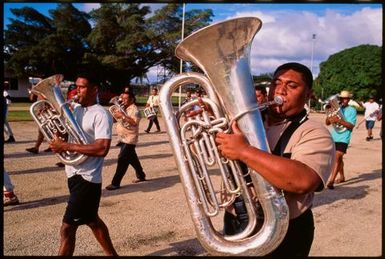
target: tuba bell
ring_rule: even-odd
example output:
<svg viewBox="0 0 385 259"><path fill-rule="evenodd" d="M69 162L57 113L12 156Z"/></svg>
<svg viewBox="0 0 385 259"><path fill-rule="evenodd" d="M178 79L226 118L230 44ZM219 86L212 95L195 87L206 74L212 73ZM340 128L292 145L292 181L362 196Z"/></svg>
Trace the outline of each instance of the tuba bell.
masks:
<svg viewBox="0 0 385 259"><path fill-rule="evenodd" d="M268 254L280 244L287 231L289 219L288 207L282 192L263 179L257 172L247 169L252 181L252 186L247 184L239 162L226 159L219 152L215 142L215 133L220 132L228 132L232 121L236 120L239 126L251 145L265 151L270 152L259 108L257 104L249 64L249 54L252 41L263 23L256 17L243 17L222 22L204 27L186 38L176 47L176 56L183 60L193 62L203 71L205 75L193 72L183 73L172 78L163 85L160 91L160 104L163 117L166 125L172 148L198 240L211 255L250 255L259 256ZM220 216L224 209L228 208L239 195L243 198L249 220L245 230L234 235L225 235L218 228L218 221L215 217ZM184 104L175 113L170 98L177 88L190 84L197 84L203 87L208 96L201 99L209 108L188 119L182 126L180 120L181 116L201 102L195 99ZM255 194L263 211L264 222L259 221L257 205ZM263 224L257 232L256 228L259 224Z"/></svg>
<svg viewBox="0 0 385 259"><path fill-rule="evenodd" d="M324 107L327 117L337 116L342 119L345 120L345 118L341 110L341 108L339 102L339 98L338 100L339 95L337 94L336 94L329 97L325 100L325 107ZM348 129L344 126L338 123L333 123L332 125L334 128L336 132L341 133L347 130Z"/></svg>
<svg viewBox="0 0 385 259"><path fill-rule="evenodd" d="M63 79L63 75L57 74L42 80L31 89L32 93L43 97L43 100L39 100L33 103L30 108L30 113L47 141L50 141L56 137L58 137L68 142L80 144L87 144L88 142L86 137L74 117L69 107L70 104L64 100L59 84ZM59 153L55 153L64 164L71 165L78 165L88 157L86 155L68 151Z"/></svg>

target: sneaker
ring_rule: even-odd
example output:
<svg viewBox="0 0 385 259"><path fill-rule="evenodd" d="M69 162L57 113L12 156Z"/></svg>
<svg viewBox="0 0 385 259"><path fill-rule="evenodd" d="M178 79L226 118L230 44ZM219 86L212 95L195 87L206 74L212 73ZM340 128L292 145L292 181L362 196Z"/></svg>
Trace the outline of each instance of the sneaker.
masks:
<svg viewBox="0 0 385 259"><path fill-rule="evenodd" d="M371 137L366 137L366 141L370 141L371 139Z"/></svg>
<svg viewBox="0 0 385 259"><path fill-rule="evenodd" d="M3 142L8 143L12 143L16 142L14 136L12 135L5 141Z"/></svg>
<svg viewBox="0 0 385 259"><path fill-rule="evenodd" d="M160 128L159 130L154 131L157 133L161 132Z"/></svg>
<svg viewBox="0 0 385 259"><path fill-rule="evenodd" d="M19 201L16 195L15 195L12 197L6 197L4 194L3 203L4 206L15 205L19 204Z"/></svg>
<svg viewBox="0 0 385 259"><path fill-rule="evenodd" d="M137 183L142 182L147 180L145 179L135 179L131 182L133 183Z"/></svg>
<svg viewBox="0 0 385 259"><path fill-rule="evenodd" d="M52 150L49 146L48 148L43 151L45 152L52 152Z"/></svg>
<svg viewBox="0 0 385 259"><path fill-rule="evenodd" d="M149 133L149 130L144 130L144 132Z"/></svg>
<svg viewBox="0 0 385 259"><path fill-rule="evenodd" d="M109 185L105 188L108 190L115 190L120 188L120 186L116 186L112 184Z"/></svg>
<svg viewBox="0 0 385 259"><path fill-rule="evenodd" d="M37 148L33 147L31 148L27 148L26 151L27 151L34 154L38 154L39 152Z"/></svg>

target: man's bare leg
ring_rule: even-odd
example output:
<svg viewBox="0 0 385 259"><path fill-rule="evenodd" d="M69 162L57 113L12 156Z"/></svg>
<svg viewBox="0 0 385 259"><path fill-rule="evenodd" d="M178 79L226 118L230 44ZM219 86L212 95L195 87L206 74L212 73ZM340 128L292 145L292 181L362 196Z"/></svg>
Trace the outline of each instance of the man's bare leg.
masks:
<svg viewBox="0 0 385 259"><path fill-rule="evenodd" d="M102 247L103 249L105 254L109 256L116 256L118 255L112 243L107 226L105 224L100 218L98 215L96 221L89 224L88 225L92 230L94 235Z"/></svg>
<svg viewBox="0 0 385 259"><path fill-rule="evenodd" d="M60 246L58 255L61 256L72 256L74 252L76 239L76 233L78 226L70 225L63 222L60 231L61 240L60 241Z"/></svg>
<svg viewBox="0 0 385 259"><path fill-rule="evenodd" d="M336 153L336 159L334 164L332 173L327 184L327 187L330 189L334 189L334 183L338 172L341 170L340 167L343 166L343 157L344 153L340 151L337 150Z"/></svg>

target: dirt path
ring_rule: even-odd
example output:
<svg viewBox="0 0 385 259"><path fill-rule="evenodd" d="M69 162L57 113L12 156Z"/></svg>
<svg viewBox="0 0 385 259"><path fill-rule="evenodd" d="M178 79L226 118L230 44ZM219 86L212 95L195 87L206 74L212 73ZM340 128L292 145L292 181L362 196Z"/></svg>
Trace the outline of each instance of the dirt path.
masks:
<svg viewBox="0 0 385 259"><path fill-rule="evenodd" d="M114 174L119 149L115 146L118 137L114 134L111 149L105 160L103 175L103 189L100 211L100 215L109 228L110 234L117 251L121 255L133 256L156 255L207 255L196 238L194 230L180 181L163 122L161 121L163 133L157 134L141 133L138 147L137 152L149 181L137 184L130 183L135 176L131 166L122 182L122 188L115 191L106 191L104 187L109 184ZM345 170L348 181L339 185L333 190L327 190L316 194L313 212L315 216L316 226L315 238L310 256L380 256L382 240L381 230L382 206L381 202L382 184L382 142L379 136L380 123L376 123L374 130L375 138L372 142L365 141L366 131L363 125L354 131L352 141L345 159ZM4 255L48 256L57 254L59 243L59 230L68 195L64 170L55 166L58 159L51 153L41 152L48 146L45 142L41 147L41 151L37 156L26 152L25 148L33 146L37 133L37 127L34 122L11 122L11 126L14 131L17 143L4 145L4 163L16 187L15 191L21 201L20 205L4 208ZM75 255L104 255L89 228L83 226L78 229ZM312 117L318 120L323 120L325 115L312 113ZM142 120L140 127L142 133L147 125L147 120Z"/></svg>

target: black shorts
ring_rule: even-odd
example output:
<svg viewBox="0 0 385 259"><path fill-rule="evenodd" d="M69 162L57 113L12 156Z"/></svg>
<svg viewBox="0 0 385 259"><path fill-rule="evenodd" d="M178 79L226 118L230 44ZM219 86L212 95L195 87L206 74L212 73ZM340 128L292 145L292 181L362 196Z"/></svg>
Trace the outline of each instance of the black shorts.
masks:
<svg viewBox="0 0 385 259"><path fill-rule="evenodd" d="M335 142L336 151L340 151L341 152L346 153L348 146L348 144L347 143L339 142Z"/></svg>
<svg viewBox="0 0 385 259"><path fill-rule="evenodd" d="M70 193L70 195L65 213L63 218L63 222L72 225L78 225L87 224L92 222L96 220L98 213L99 206L101 195L101 183L96 184L85 180L82 176L78 175L74 175L68 179L68 186Z"/></svg>
<svg viewBox="0 0 385 259"><path fill-rule="evenodd" d="M291 258L296 256L307 257L310 252L314 237L314 232L315 228L313 215L311 209L309 209L298 217L289 221L289 226L286 234L283 240L279 246L271 253L265 256L267 258Z"/></svg>

